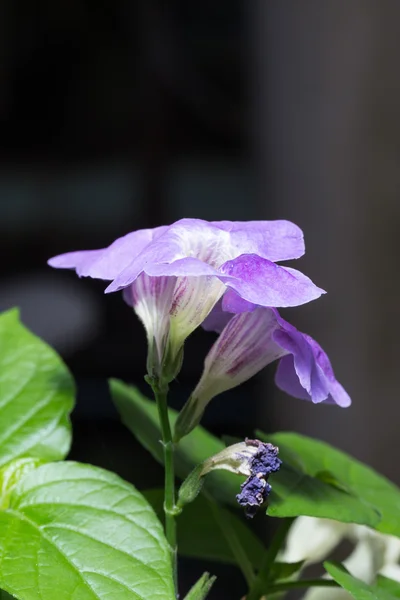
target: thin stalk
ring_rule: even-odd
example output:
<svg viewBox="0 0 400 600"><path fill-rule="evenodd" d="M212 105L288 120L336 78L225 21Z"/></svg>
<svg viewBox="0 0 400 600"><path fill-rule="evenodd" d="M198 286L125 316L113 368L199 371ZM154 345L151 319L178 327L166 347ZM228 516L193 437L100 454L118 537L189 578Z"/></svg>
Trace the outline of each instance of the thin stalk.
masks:
<svg viewBox="0 0 400 600"><path fill-rule="evenodd" d="M250 587L249 592L247 596L247 600L258 600L265 594L266 584L268 580L268 573L286 537L288 531L294 519L293 518L289 518L283 520L272 540L271 544L266 552L257 576Z"/></svg>
<svg viewBox="0 0 400 600"><path fill-rule="evenodd" d="M267 587L265 593L270 594L277 593L283 591L287 591L293 589L316 587L340 588L339 584L332 580L322 579L302 579L304 580L290 581L273 584Z"/></svg>
<svg viewBox="0 0 400 600"><path fill-rule="evenodd" d="M254 571L251 563L239 540L225 511L225 509L221 509L216 502L211 499L207 493L207 495L215 520L218 524L227 542L238 565L242 572L248 586L251 586L255 579Z"/></svg>
<svg viewBox="0 0 400 600"><path fill-rule="evenodd" d="M162 386L157 383L152 382L152 387L157 406L161 430L164 455L165 485L164 490L164 504L165 522L166 538L170 547L171 557L176 595L178 598L177 561L177 547L176 520L177 510L175 502L175 484L174 461L174 445L172 441L172 434L169 420L167 400L168 388L166 384Z"/></svg>

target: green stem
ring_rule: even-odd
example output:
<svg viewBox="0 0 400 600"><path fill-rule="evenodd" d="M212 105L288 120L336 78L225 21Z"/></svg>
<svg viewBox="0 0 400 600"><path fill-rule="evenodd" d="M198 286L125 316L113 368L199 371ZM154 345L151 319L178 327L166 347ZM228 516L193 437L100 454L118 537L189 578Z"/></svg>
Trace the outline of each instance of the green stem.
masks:
<svg viewBox="0 0 400 600"><path fill-rule="evenodd" d="M221 509L215 501L207 494L208 499L216 522L219 526L227 542L238 565L242 572L248 586L251 586L255 578L255 576L252 565L239 540L235 532L229 519L229 515L223 508Z"/></svg>
<svg viewBox="0 0 400 600"><path fill-rule="evenodd" d="M175 518L178 512L175 502L175 485L174 462L174 447L169 419L167 400L168 390L168 385L152 381L151 384L157 405L162 437L164 456L165 482L164 503L166 538L170 547L171 557L175 586L176 594L178 598L177 566L177 547L176 524Z"/></svg>
<svg viewBox="0 0 400 600"><path fill-rule="evenodd" d="M293 518L289 518L283 520L274 536L270 546L266 552L257 576L250 587L249 592L247 596L247 600L259 600L265 592L266 586L266 582L268 582L268 574L275 559L286 537L288 531L294 519Z"/></svg>
<svg viewBox="0 0 400 600"><path fill-rule="evenodd" d="M332 580L322 579L302 579L304 580L290 581L273 584L267 587L265 593L270 594L277 593L282 591L286 591L294 589L314 587L326 587L331 588L336 587L336 588L341 586Z"/></svg>

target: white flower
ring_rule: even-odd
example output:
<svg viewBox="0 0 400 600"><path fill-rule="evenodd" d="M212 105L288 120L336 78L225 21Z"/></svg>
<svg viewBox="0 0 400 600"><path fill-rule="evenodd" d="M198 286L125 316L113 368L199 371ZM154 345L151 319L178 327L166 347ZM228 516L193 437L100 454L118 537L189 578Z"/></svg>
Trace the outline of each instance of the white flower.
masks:
<svg viewBox="0 0 400 600"><path fill-rule="evenodd" d="M286 547L280 557L282 562L292 562L305 561L304 566L320 562L328 558L332 552L344 538L352 541L355 545L353 550L343 563L352 575L369 584L375 582L378 573L400 582L400 538L380 533L365 526L341 523L332 520L309 517L299 517L292 526L287 537ZM353 598L348 592L339 588L312 588L304 595L303 600L345 600Z"/></svg>

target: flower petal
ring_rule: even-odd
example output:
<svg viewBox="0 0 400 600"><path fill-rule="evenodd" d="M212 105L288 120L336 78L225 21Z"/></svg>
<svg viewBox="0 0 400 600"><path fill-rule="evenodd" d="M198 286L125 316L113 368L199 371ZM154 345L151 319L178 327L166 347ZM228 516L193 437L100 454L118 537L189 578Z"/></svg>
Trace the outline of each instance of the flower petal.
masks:
<svg viewBox="0 0 400 600"><path fill-rule="evenodd" d="M220 267L220 279L229 287L236 291L244 300L261 306L276 307L285 307L296 306L306 303L315 299L325 292L319 288L307 277L298 271L287 267L282 267L268 260L254 254L250 255L243 255L233 260L228 261Z"/></svg>
<svg viewBox="0 0 400 600"><path fill-rule="evenodd" d="M167 345L170 328L170 312L173 300L176 278L172 277L150 277L143 272L135 281L132 285L124 289L123 294L125 301L133 308L145 327L148 343L147 373L152 376L155 375L160 376L162 372L162 367Z"/></svg>
<svg viewBox="0 0 400 600"><path fill-rule="evenodd" d="M283 562L295 562L306 561L307 566L321 561L328 557L332 551L341 541L345 536L348 529L348 524L341 523L337 521L305 516L296 519L290 529L287 537L285 550L279 558Z"/></svg>
<svg viewBox="0 0 400 600"><path fill-rule="evenodd" d="M351 399L340 383L336 379L329 359L318 343L309 336L298 331L279 316L280 328L274 332L274 341L291 354L282 358L278 367L275 378L276 385L284 391L297 398L311 400L315 403L326 401L335 403L342 407L348 407L351 403Z"/></svg>
<svg viewBox="0 0 400 600"><path fill-rule="evenodd" d="M273 332L277 326L277 321L273 310L260 307L250 313L243 313L233 316L223 330L206 357L203 374L191 397L199 399L202 410L211 398L246 381L268 364L282 356L286 352L273 339Z"/></svg>
<svg viewBox="0 0 400 600"><path fill-rule="evenodd" d="M233 317L234 315L230 312L225 311L223 308L223 303L224 297L217 302L212 310L203 322L202 327L207 331L215 331L213 332L221 333L224 328Z"/></svg>
<svg viewBox="0 0 400 600"><path fill-rule="evenodd" d="M268 306L292 306L304 303L316 298L323 292L307 278L293 269L278 267L265 257L271 255L275 258L292 256L293 252L282 252L286 244L285 239L291 240L288 247L298 250L293 254L299 254L302 247L302 233L296 226L287 222L281 222L271 227L269 222L233 223L226 222L210 223L195 219L182 219L164 230L162 234L130 262L107 288L107 292L117 291L131 284L142 271L153 276L197 277L206 275L219 277L224 284L229 285L243 297L253 303ZM241 287L250 290L250 297L246 297L241 291ZM249 270L248 265L251 261L254 275L249 279ZM278 242L279 232L286 234L286 238ZM271 291L268 295L265 289L266 283ZM276 246L276 253L269 250ZM246 262L247 268L242 269Z"/></svg>
<svg viewBox="0 0 400 600"><path fill-rule="evenodd" d="M231 244L241 250L239 254L257 254L274 262L299 258L304 254L305 250L303 233L301 229L290 221L282 220L276 220L274 221L259 221L237 222L226 221L214 222L212 224L230 233Z"/></svg>
<svg viewBox="0 0 400 600"><path fill-rule="evenodd" d="M135 231L115 240L111 245L104 249L71 252L53 257L47 263L54 268L62 268L75 269L79 276L86 276L106 280L112 280L131 262L133 257L141 252L152 240L157 238L167 227L160 227L153 229L146 229Z"/></svg>
<svg viewBox="0 0 400 600"><path fill-rule="evenodd" d="M383 566L381 570L379 572L380 575L382 575L387 578L391 579L400 583L400 565L396 564L388 564Z"/></svg>
<svg viewBox="0 0 400 600"><path fill-rule="evenodd" d="M115 279L106 291L111 292L117 291L131 284L141 272L145 271L148 275L161 276L194 276L217 275L216 267L232 257L232 248L229 239L229 233L201 220L193 219L183 219L164 229L162 235L149 245L126 266Z"/></svg>

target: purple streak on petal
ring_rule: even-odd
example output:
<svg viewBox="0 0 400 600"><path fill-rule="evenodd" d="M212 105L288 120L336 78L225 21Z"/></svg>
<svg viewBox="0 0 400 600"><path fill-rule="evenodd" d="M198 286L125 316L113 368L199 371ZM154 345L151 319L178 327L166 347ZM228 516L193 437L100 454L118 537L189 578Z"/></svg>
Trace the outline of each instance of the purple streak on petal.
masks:
<svg viewBox="0 0 400 600"><path fill-rule="evenodd" d="M227 262L219 269L223 274L220 278L227 286L233 289L244 299L252 303L269 307L287 307L300 305L318 298L324 291L316 286L311 280L301 273L295 270L279 266L272 262L255 255L243 255L235 259Z"/></svg>
<svg viewBox="0 0 400 600"><path fill-rule="evenodd" d="M241 250L239 254L256 254L275 262L285 260L295 259L301 257L305 251L303 233L299 227L289 221L283 220L278 220L274 221L261 221L233 222L227 221L213 222L214 225L231 233L231 243Z"/></svg>
<svg viewBox="0 0 400 600"><path fill-rule="evenodd" d="M273 310L259 307L251 313L241 313L231 318L214 344L206 357L203 374L192 396L200 399L203 410L210 399L221 393L239 385L250 378L270 363L287 353L273 340L273 333L278 324Z"/></svg>
<svg viewBox="0 0 400 600"><path fill-rule="evenodd" d="M106 280L113 280L131 262L134 257L140 253L152 240L157 238L167 227L159 227L154 229L146 229L135 231L115 240L111 245L106 248L94 250L72 252L64 254L51 258L48 262L49 265L56 268L74 268L79 276L86 276Z"/></svg>

